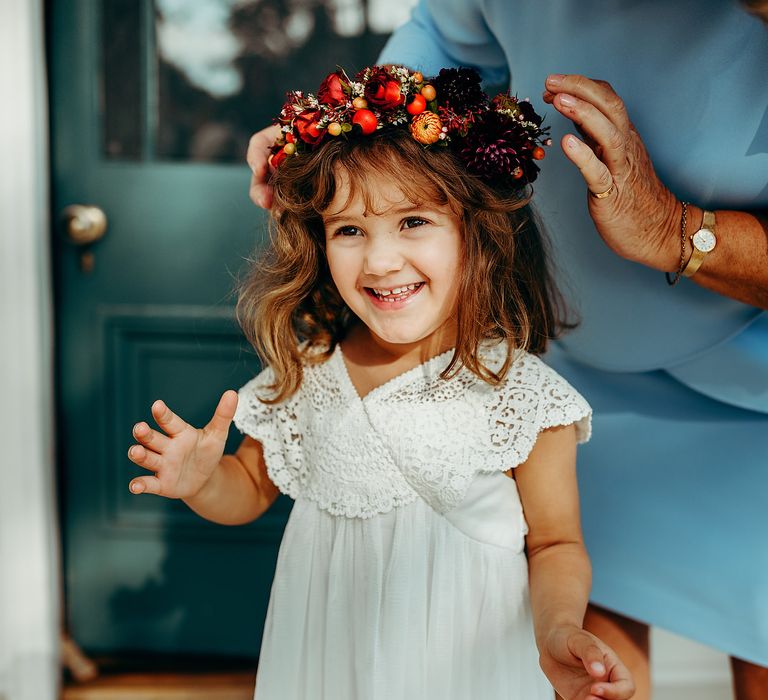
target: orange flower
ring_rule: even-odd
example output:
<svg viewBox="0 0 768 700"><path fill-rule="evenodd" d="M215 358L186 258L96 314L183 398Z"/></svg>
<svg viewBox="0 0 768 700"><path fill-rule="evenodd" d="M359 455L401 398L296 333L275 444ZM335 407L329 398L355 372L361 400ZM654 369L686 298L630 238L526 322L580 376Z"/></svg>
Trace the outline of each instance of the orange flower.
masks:
<svg viewBox="0 0 768 700"><path fill-rule="evenodd" d="M434 113L426 110L414 118L410 125L410 131L414 139L418 142L425 145L433 144L439 140L442 129L442 123L439 117Z"/></svg>

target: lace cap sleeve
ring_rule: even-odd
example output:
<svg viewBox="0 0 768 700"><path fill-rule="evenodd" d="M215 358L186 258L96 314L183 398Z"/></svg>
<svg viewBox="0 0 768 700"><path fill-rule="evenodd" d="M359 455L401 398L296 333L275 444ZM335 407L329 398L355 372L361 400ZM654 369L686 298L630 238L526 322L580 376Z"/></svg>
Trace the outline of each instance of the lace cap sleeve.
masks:
<svg viewBox="0 0 768 700"><path fill-rule="evenodd" d="M538 431L553 427L575 424L577 443L585 443L590 439L592 410L585 398L566 380L554 370L536 357L537 362L541 365L540 398L539 408Z"/></svg>
<svg viewBox="0 0 768 700"><path fill-rule="evenodd" d="M591 408L583 396L555 371L534 355L524 354L513 365L504 383L493 391L491 400L487 407L493 458L490 469L506 469L520 465L527 459L540 432L548 428L575 424L577 442L582 443L588 441L591 435Z"/></svg>
<svg viewBox="0 0 768 700"><path fill-rule="evenodd" d="M280 491L294 499L300 494L305 480L306 462L303 455L302 436L302 394L301 389L288 399L278 404L265 404L259 398L268 398L273 394L268 387L274 382L274 375L268 367L238 390L239 403L233 420L240 432L249 436L261 443L268 474L270 478Z"/></svg>

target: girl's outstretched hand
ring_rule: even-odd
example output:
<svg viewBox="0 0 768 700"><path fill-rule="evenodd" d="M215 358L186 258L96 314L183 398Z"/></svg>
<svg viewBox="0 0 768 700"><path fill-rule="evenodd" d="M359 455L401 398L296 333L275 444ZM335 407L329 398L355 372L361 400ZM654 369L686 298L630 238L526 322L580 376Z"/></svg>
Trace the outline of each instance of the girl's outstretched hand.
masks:
<svg viewBox="0 0 768 700"><path fill-rule="evenodd" d="M578 627L572 625L555 628L549 635L541 651L540 662L542 669L555 689L564 700L625 700L634 696L634 683L628 670L609 647L592 634Z"/></svg>
<svg viewBox="0 0 768 700"><path fill-rule="evenodd" d="M151 408L152 415L164 433L153 429L145 422L137 423L133 429L133 436L140 444L131 446L128 451L129 460L154 473L154 476L144 476L133 479L128 487L133 494L148 493L180 499L195 496L208 481L222 457L229 427L234 416L238 401L237 392L228 389L222 396L211 420L204 428L198 429L188 424L180 417L171 411L162 400L155 401Z"/></svg>

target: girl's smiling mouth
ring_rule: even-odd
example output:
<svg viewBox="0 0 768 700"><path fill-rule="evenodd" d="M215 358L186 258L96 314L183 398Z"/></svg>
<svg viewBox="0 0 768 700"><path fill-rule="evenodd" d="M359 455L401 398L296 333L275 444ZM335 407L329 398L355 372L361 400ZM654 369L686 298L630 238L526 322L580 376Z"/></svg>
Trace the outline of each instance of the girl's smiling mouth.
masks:
<svg viewBox="0 0 768 700"><path fill-rule="evenodd" d="M365 292L375 307L386 310L395 310L403 307L410 302L420 291L426 282L419 282L392 288L378 288L364 287Z"/></svg>

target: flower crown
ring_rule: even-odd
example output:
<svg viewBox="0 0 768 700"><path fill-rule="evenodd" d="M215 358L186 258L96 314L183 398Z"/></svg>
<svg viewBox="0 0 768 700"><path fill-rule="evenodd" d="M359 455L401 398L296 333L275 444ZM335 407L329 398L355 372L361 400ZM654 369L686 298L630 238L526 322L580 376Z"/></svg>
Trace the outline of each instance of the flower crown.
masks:
<svg viewBox="0 0 768 700"><path fill-rule="evenodd" d="M508 93L501 93L490 99L482 89L480 75L472 68L442 69L437 76L427 79L419 72L413 72L403 66L366 67L351 80L342 68L326 76L316 95L290 91L275 123L281 124L281 134L271 149L270 164L276 168L288 157L312 151L330 139L370 135L381 129L407 128L415 140L427 147L449 147L454 151L470 173L487 180L509 177L520 187L533 182L540 171L535 162L545 156L544 146L550 146L549 127L541 128L542 118L536 113L528 100L519 100Z"/></svg>

